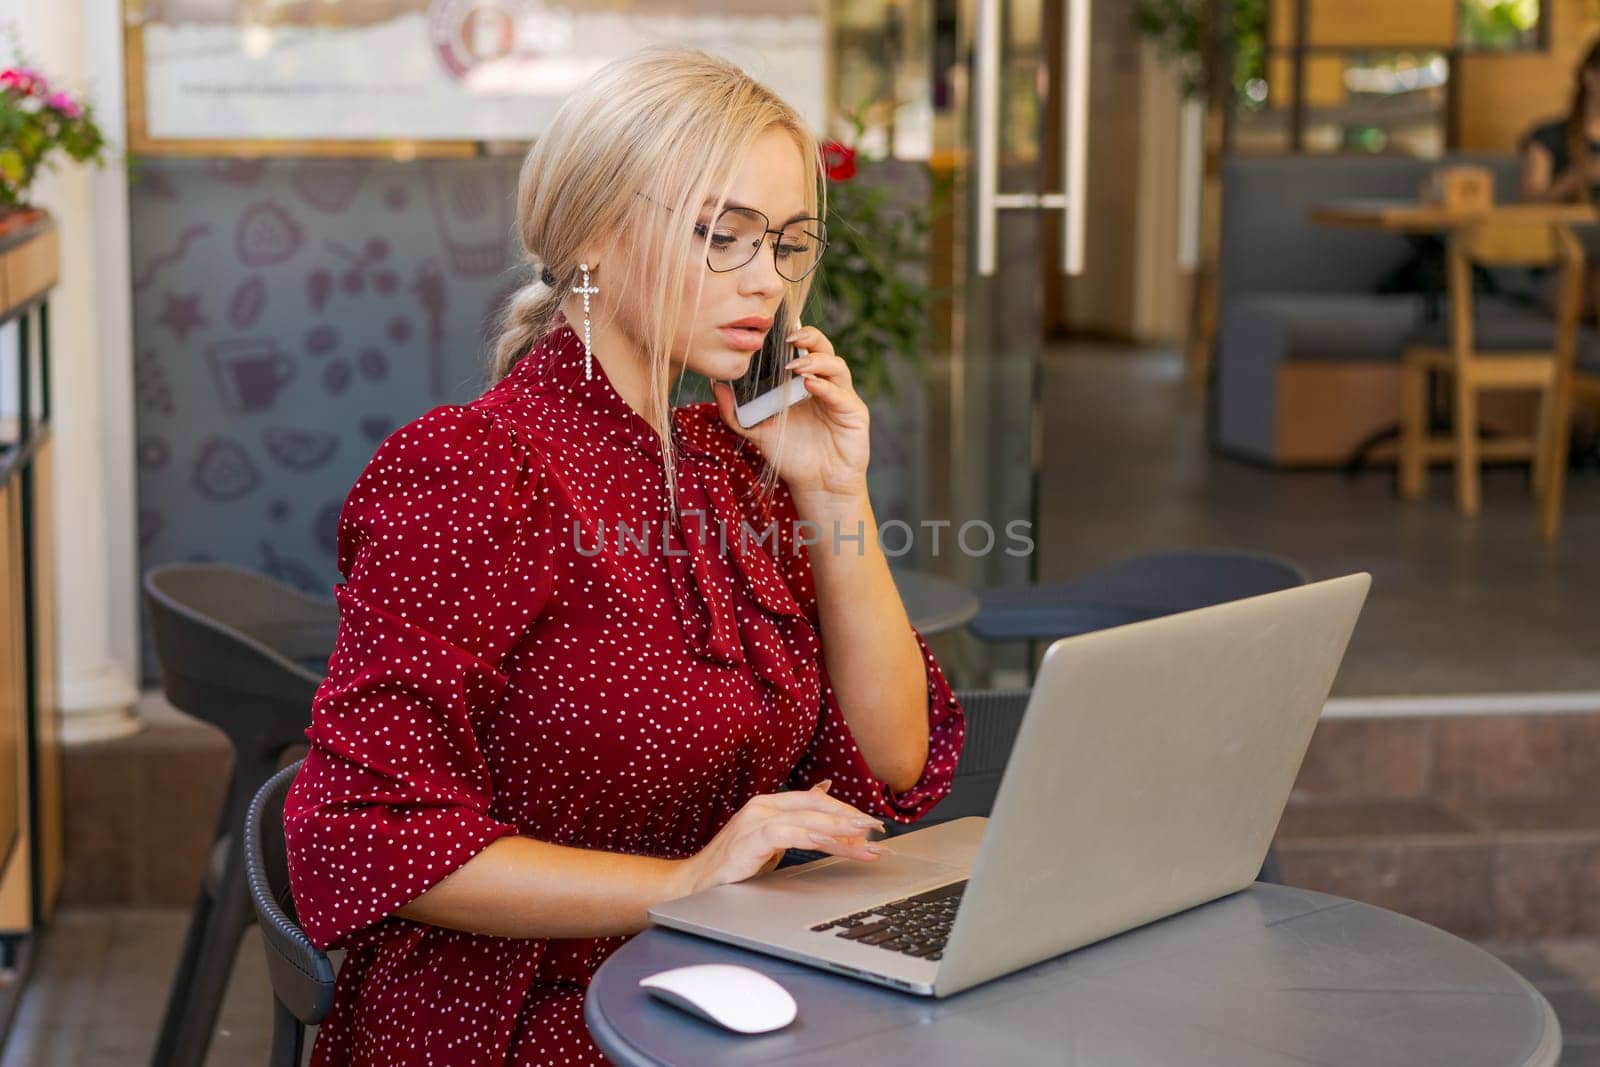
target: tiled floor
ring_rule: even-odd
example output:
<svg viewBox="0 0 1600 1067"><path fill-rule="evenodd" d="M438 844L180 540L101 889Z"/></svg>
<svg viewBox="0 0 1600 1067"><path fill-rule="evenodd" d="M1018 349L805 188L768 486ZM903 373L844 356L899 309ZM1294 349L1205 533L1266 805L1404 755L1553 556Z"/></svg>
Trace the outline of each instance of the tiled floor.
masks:
<svg viewBox="0 0 1600 1067"><path fill-rule="evenodd" d="M132 1067L148 1063L174 962L182 940L186 914L177 910L114 909L63 912L44 940L37 970L0 1063L0 1067ZM1600 941L1588 940L1486 946L1540 989L1561 1019L1566 1045L1561 1067L1600 1067ZM262 1067L270 1042L270 995L260 943L252 929L238 958L208 1062L209 1067Z"/></svg>
<svg viewBox="0 0 1600 1067"><path fill-rule="evenodd" d="M100 909L61 911L42 941L34 975L23 997L0 1067L132 1067L149 1063L187 922L187 912L173 909ZM263 1067L270 1044L272 1015L264 952L257 931L252 927L241 946L206 1064L212 1067Z"/></svg>
<svg viewBox="0 0 1600 1067"><path fill-rule="evenodd" d="M1374 585L1335 686L1335 697L1600 691L1600 496L1600 468L1593 464L1569 474L1565 523L1558 543L1546 546L1538 540L1525 466L1492 468L1485 473L1481 515L1474 521L1456 515L1448 469L1436 468L1425 500L1403 502L1393 493L1393 468L1374 468L1350 478L1337 471L1285 472L1218 457L1206 447L1203 397L1183 381L1179 358L1167 351L1076 344L1049 349L1042 366L1043 462L1039 493L1040 580L1060 580L1134 553L1183 547L1253 548L1294 558L1316 579L1363 569L1373 573Z"/></svg>

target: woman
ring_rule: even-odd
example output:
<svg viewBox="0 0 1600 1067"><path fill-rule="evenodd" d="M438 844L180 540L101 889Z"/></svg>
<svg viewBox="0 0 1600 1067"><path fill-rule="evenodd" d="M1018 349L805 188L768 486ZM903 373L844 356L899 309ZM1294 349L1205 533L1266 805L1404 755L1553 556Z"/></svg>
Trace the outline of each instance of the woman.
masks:
<svg viewBox="0 0 1600 1067"><path fill-rule="evenodd" d="M1600 185L1600 37L1588 49L1575 74L1575 86L1567 116L1535 126L1521 141L1522 166L1520 188L1523 201L1595 203Z"/></svg>
<svg viewBox="0 0 1600 1067"><path fill-rule="evenodd" d="M728 381L741 375L780 304L796 322L821 251L819 146L793 109L730 63L697 52L653 48L606 66L567 100L525 160L518 196L519 235L536 264L536 281L513 299L486 393L467 405L437 407L387 438L351 490L339 523L340 637L312 709L311 749L286 801L285 822L296 911L315 944L347 948L333 1011L317 1037L316 1065L603 1063L582 1022L582 992L600 962L647 921L651 904L769 870L793 846L871 863L885 850L867 836L886 819L912 823L947 793L964 734L964 714L922 637L910 625L883 556L866 490L869 415L827 338L812 326L793 331L808 399L749 431L738 428ZM669 408L669 385L687 370L714 380L715 402Z"/></svg>
<svg viewBox="0 0 1600 1067"><path fill-rule="evenodd" d="M1566 116L1536 126L1525 135L1520 146L1521 162L1520 193L1523 201L1596 203L1600 185L1600 37L1589 46L1577 69L1570 108ZM1596 289L1600 282L1600 234L1591 227L1579 227L1574 232L1584 246L1587 263L1580 307L1580 320L1587 321L1594 317ZM1552 316L1557 314L1559 271L1542 269L1533 271L1539 304Z"/></svg>

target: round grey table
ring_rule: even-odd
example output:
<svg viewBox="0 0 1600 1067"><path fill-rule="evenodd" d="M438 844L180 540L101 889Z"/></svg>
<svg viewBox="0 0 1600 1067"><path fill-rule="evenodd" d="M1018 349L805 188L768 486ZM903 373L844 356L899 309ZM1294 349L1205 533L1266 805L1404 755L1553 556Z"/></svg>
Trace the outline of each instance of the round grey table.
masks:
<svg viewBox="0 0 1600 1067"><path fill-rule="evenodd" d="M978 614L981 602L974 592L956 581L922 571L890 568L912 626L926 637L964 625Z"/></svg>
<svg viewBox="0 0 1600 1067"><path fill-rule="evenodd" d="M1560 1027L1544 998L1510 967L1467 941L1393 912L1322 893L1260 883L1235 894L938 1001L898 992L674 931L654 927L624 944L598 969L588 989L584 1015L595 1042L611 1060L626 1067L862 1063L893 1065L1047 1064L1086 1067L1278 1067L1316 1065L1495 1067L1555 1064L1561 1049ZM756 1036L734 1035L655 1000L638 987L639 978L668 968L700 962L735 962L768 973L798 1001L798 1018L783 1030Z"/></svg>

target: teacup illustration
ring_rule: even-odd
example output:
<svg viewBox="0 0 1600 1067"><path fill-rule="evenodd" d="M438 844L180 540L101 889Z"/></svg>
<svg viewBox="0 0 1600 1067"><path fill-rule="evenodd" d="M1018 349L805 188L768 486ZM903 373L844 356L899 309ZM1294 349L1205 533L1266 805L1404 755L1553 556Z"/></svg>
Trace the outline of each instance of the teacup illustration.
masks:
<svg viewBox="0 0 1600 1067"><path fill-rule="evenodd" d="M249 338L219 342L208 347L205 354L214 376L219 396L225 408L233 413L242 414L265 411L271 408L278 394L296 375L295 361L270 338Z"/></svg>

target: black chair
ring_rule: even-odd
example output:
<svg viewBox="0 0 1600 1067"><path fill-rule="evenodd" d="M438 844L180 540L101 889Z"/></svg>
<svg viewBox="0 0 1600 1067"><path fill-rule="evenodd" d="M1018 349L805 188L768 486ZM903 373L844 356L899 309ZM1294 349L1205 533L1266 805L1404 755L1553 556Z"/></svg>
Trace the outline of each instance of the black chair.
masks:
<svg viewBox="0 0 1600 1067"><path fill-rule="evenodd" d="M250 895L266 949L269 975L274 995L274 1029L268 1067L298 1067L301 1061L305 1026L320 1024L331 1008L337 972L329 956L311 943L298 924L289 885L283 823L284 799L301 764L297 762L276 773L256 794L250 806L245 827L245 848Z"/></svg>
<svg viewBox="0 0 1600 1067"><path fill-rule="evenodd" d="M956 692L966 716L966 733L950 793L926 816L915 825L890 824L885 827L889 834L903 833L962 817L990 815L1004 771L1019 730L1031 691L1027 689L971 690ZM1278 883L1279 875L1275 851L1270 847L1257 877L1258 881Z"/></svg>
<svg viewBox="0 0 1600 1067"><path fill-rule="evenodd" d="M1069 581L1016 587L991 587L979 591L980 613L967 625L976 636L989 642L1052 640L1299 586L1307 582L1305 571L1288 560L1266 554L1221 550L1187 550L1135 556Z"/></svg>
<svg viewBox="0 0 1600 1067"><path fill-rule="evenodd" d="M207 871L198 892L152 1063L157 1067L198 1067L205 1059L240 940L252 919L241 841L250 802L290 749L304 743L314 694L321 681L337 634L338 615L335 601L308 595L258 573L218 564L174 563L153 568L145 575L144 588L165 696L174 707L223 731L233 747L234 763L229 788L219 816Z"/></svg>

